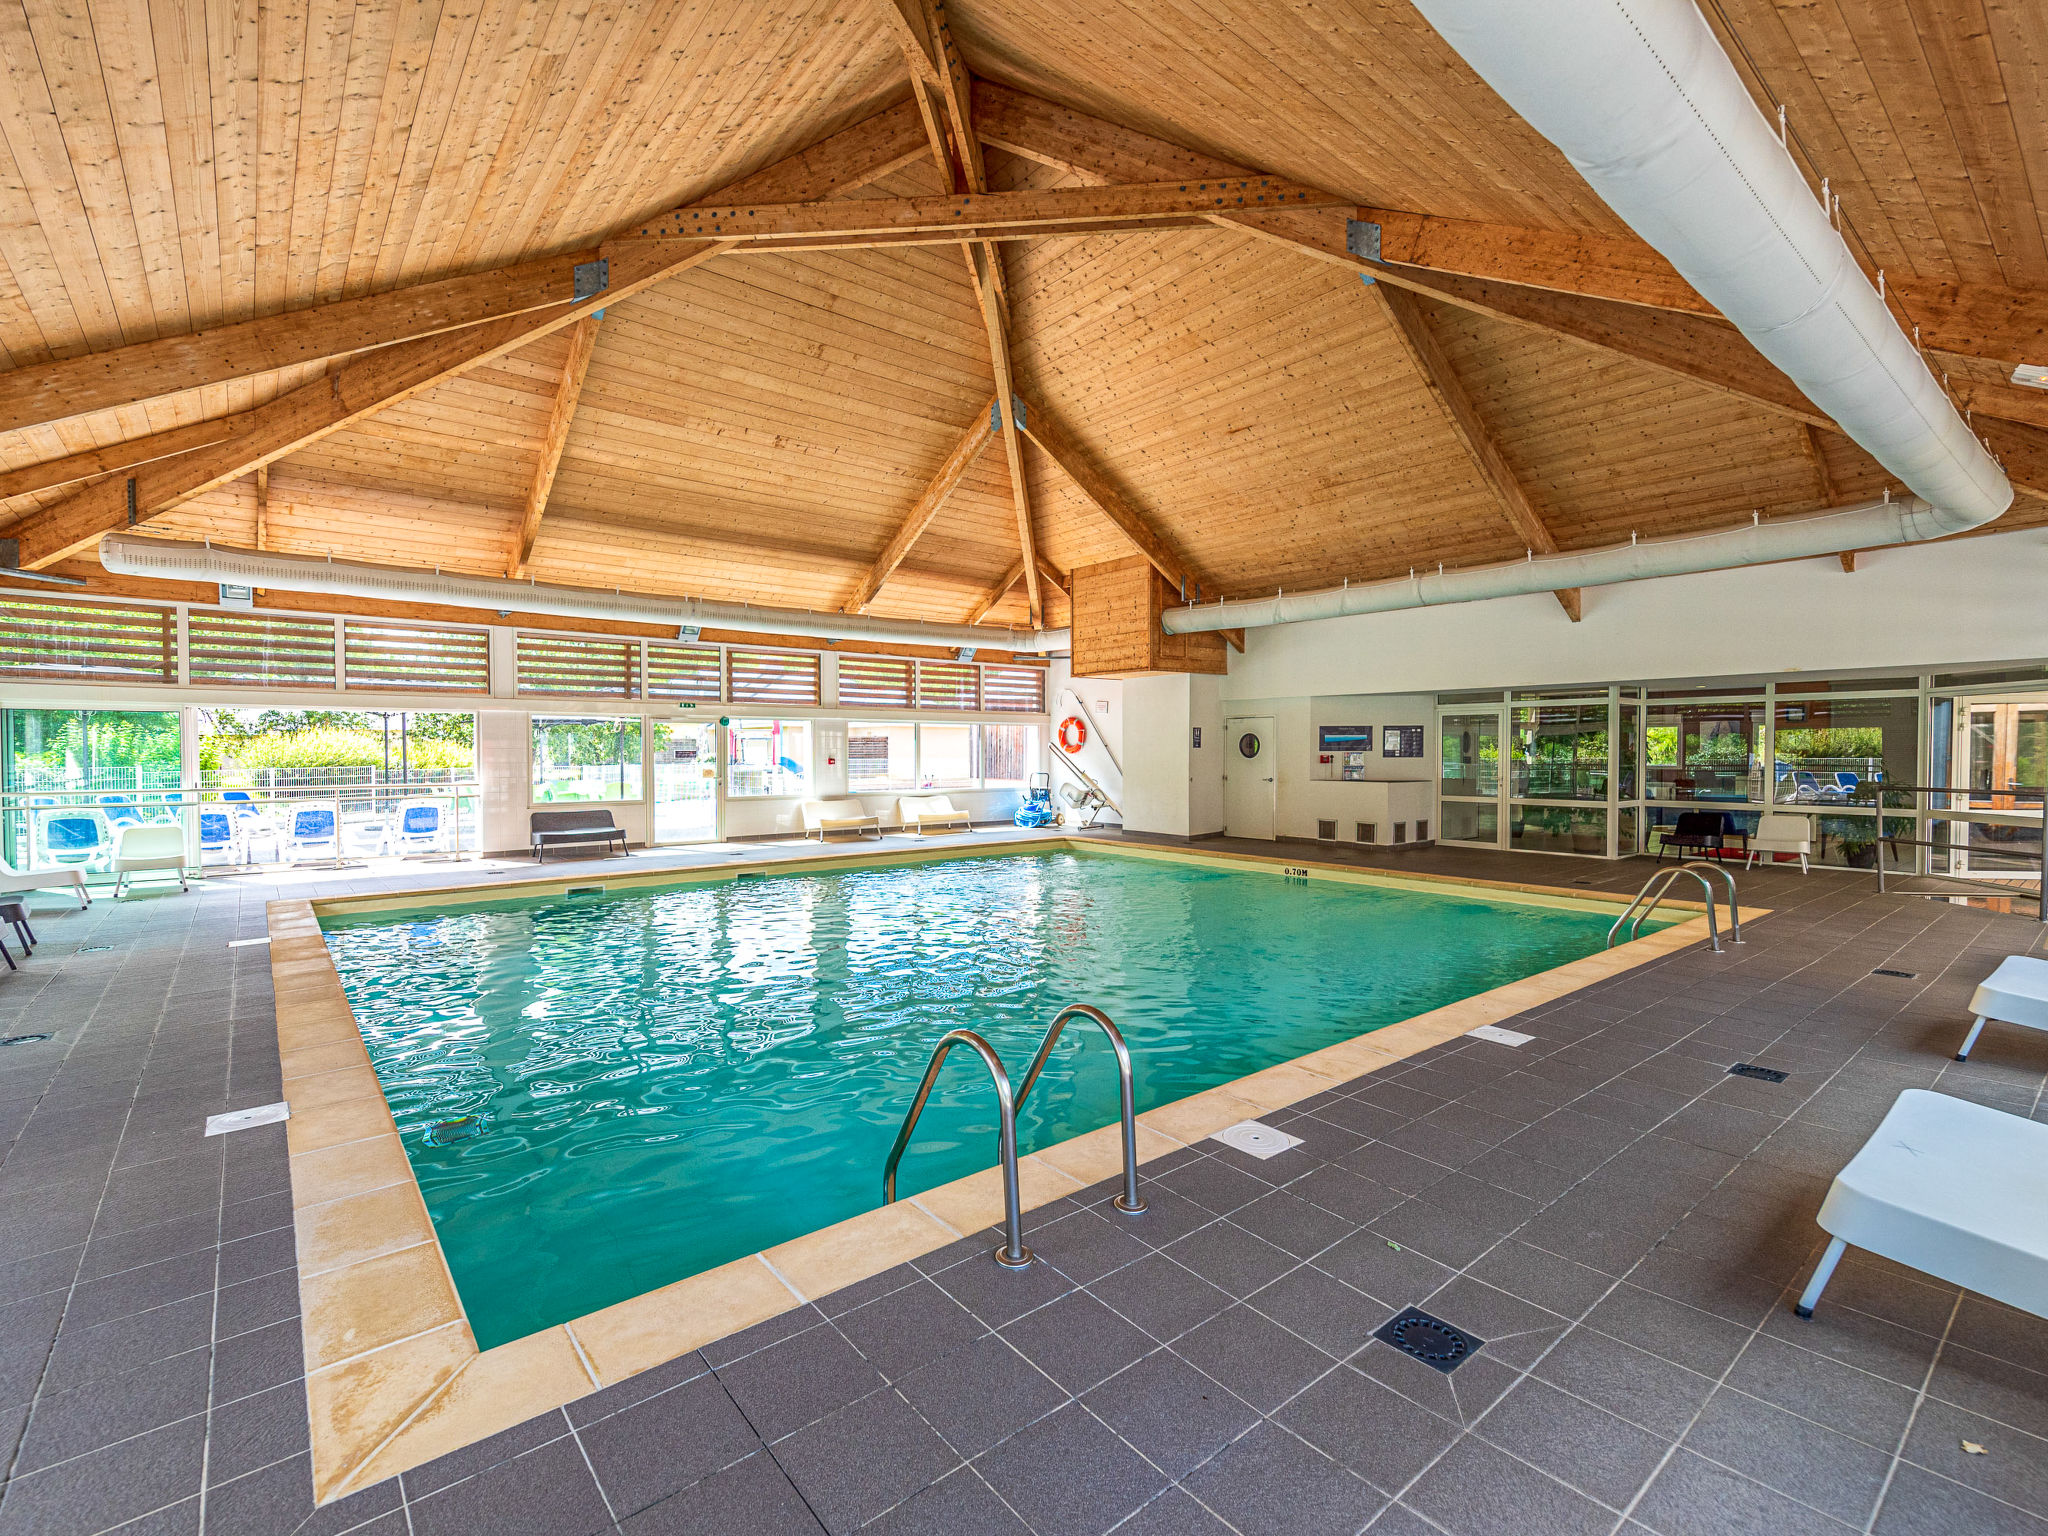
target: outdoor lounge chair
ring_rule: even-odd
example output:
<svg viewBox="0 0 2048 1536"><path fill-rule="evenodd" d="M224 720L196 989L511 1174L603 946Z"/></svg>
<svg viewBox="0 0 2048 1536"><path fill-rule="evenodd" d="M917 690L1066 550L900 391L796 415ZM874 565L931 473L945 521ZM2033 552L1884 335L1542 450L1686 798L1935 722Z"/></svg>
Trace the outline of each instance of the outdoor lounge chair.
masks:
<svg viewBox="0 0 2048 1536"><path fill-rule="evenodd" d="M621 855L627 852L626 835L616 824L609 809L581 809L539 810L530 813L530 833L535 861L544 861L545 850L552 846L598 844L608 850L615 842Z"/></svg>
<svg viewBox="0 0 2048 1536"><path fill-rule="evenodd" d="M108 842L106 824L96 813L79 813L54 814L43 823L44 845L51 862L81 865L96 861L105 852Z"/></svg>
<svg viewBox="0 0 2048 1536"><path fill-rule="evenodd" d="M131 874L140 871L165 870L174 872L182 891L187 889L185 836L184 829L175 822L148 825L123 826L116 831L111 868L116 872L115 897L121 897Z"/></svg>
<svg viewBox="0 0 2048 1536"><path fill-rule="evenodd" d="M855 797L830 800L808 800L802 803L801 810L805 837L816 833L821 843L830 832L872 833L879 839L882 835L881 817L868 812L862 802Z"/></svg>
<svg viewBox="0 0 2048 1536"><path fill-rule="evenodd" d="M88 907L91 900L85 881L84 870L75 866L19 872L4 860L0 860L0 896L45 889L52 890L70 889L76 893L81 908Z"/></svg>
<svg viewBox="0 0 2048 1536"><path fill-rule="evenodd" d="M2009 956L1975 989L1970 1006L1976 1017L1955 1059L1966 1062L1986 1022L1992 1020L2048 1032L2048 961L2026 956Z"/></svg>
<svg viewBox="0 0 2048 1536"><path fill-rule="evenodd" d="M442 806L426 802L404 804L399 814L395 834L395 842L400 853L440 851L444 845Z"/></svg>
<svg viewBox="0 0 2048 1536"><path fill-rule="evenodd" d="M901 798L898 803L899 819L902 825L922 836L928 827L954 827L973 831L971 819L944 795Z"/></svg>
<svg viewBox="0 0 2048 1536"><path fill-rule="evenodd" d="M2039 1172L2048 1162L2048 1125L1962 1099L1922 1089L1903 1089L1877 1129L1832 1183L1817 1220L1832 1239L1796 1306L1797 1315L1810 1318L1845 1249L1853 1245L2036 1316L2048 1316L2048 1185Z"/></svg>
<svg viewBox="0 0 2048 1536"><path fill-rule="evenodd" d="M339 828L334 810L327 807L301 807L289 810L286 833L281 852L282 858L289 863L303 857L340 859Z"/></svg>
<svg viewBox="0 0 2048 1536"><path fill-rule="evenodd" d="M237 838L230 816L224 811L201 811L198 816L198 845L202 864L208 854L226 852L232 863L237 856Z"/></svg>

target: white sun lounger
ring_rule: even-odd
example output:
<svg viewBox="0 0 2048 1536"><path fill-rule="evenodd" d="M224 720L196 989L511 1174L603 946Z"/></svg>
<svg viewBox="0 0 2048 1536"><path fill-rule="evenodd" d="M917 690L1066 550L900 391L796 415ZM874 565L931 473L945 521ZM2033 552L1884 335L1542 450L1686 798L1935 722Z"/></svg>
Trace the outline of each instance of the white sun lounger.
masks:
<svg viewBox="0 0 2048 1536"><path fill-rule="evenodd" d="M82 908L90 905L90 896L86 886L84 870L76 865L20 872L0 859L0 895L29 892L41 889L74 891Z"/></svg>
<svg viewBox="0 0 2048 1536"><path fill-rule="evenodd" d="M1954 1058L1959 1061L1967 1060L1987 1020L1995 1020L2037 1030L2048 1030L2048 961L2024 956L2010 956L1976 989L1970 1006L1976 1017L1964 1043Z"/></svg>
<svg viewBox="0 0 2048 1536"><path fill-rule="evenodd" d="M2038 1316L2048 1316L2048 1125L1940 1093L1912 1088L1902 1091L1882 1123L1834 1181L1817 1218L1832 1239L1795 1309L1808 1318L1847 1246L1856 1246Z"/></svg>

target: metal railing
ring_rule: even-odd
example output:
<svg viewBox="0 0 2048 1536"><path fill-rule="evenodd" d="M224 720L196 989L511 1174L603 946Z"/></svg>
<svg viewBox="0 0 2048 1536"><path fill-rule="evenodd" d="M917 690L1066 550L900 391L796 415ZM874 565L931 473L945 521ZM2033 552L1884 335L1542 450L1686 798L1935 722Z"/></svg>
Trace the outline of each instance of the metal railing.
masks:
<svg viewBox="0 0 2048 1536"><path fill-rule="evenodd" d="M1124 1191L1112 1201L1117 1209L1130 1215L1144 1212L1146 1203L1138 1191L1136 1148L1133 1069L1129 1049L1119 1030L1103 1011L1089 1004L1069 1004L1055 1017L1017 1093L1017 1109L1022 1109L1069 1019L1078 1016L1090 1019L1102 1029L1114 1052L1119 1075L1124 1173Z"/></svg>
<svg viewBox="0 0 2048 1536"><path fill-rule="evenodd" d="M993 1253L996 1263L1008 1268L1026 1268L1033 1260L1032 1251L1022 1244L1015 1118L1016 1099L1001 1059L987 1041L972 1031L958 1028L944 1035L935 1048L919 1088L890 1153L884 1172L884 1204L894 1203L897 1168L947 1055L957 1046L966 1045L978 1055L988 1069L996 1089L999 1114L999 1152L1005 1200L1006 1242Z"/></svg>
<svg viewBox="0 0 2048 1536"><path fill-rule="evenodd" d="M1736 905L1735 886L1731 873L1717 866L1694 861L1652 875L1608 931L1604 948L1613 946L1619 931L1634 918L1627 939L1632 940L1638 936L1642 925L1668 893L1671 886L1679 876L1689 874L1700 883L1705 894L1711 948L1716 952L1723 952L1716 913L1718 898L1704 871L1719 872L1727 882L1733 944L1741 943L1739 910Z"/></svg>

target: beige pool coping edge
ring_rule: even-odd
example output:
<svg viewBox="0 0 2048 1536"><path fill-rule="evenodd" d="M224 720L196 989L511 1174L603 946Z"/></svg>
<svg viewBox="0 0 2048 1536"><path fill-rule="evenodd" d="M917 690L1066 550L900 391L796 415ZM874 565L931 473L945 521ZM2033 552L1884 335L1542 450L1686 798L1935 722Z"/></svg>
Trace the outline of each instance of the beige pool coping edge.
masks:
<svg viewBox="0 0 2048 1536"><path fill-rule="evenodd" d="M477 1349L436 1234L318 924L318 914L525 895L594 882L590 874L375 897L270 902L268 916L294 1208L315 1500L323 1505L993 1225L1003 1214L998 1170L986 1170L483 1352ZM1706 936L1699 917L1311 1053L1141 1114L1139 1160L1149 1161L1239 1121L1270 1113L1420 1051L1679 950ZM675 868L603 880L609 886L729 881L756 871L899 863L1063 845L1227 867L1296 870L1349 883L1457 886L1614 910L1621 899L1580 890L1374 870L1304 860L1063 837L758 861L751 867ZM1122 1166L1115 1124L1025 1156L1019 1164L1023 1206L1031 1210L1114 1175ZM1770 909L1743 908L1745 921Z"/></svg>

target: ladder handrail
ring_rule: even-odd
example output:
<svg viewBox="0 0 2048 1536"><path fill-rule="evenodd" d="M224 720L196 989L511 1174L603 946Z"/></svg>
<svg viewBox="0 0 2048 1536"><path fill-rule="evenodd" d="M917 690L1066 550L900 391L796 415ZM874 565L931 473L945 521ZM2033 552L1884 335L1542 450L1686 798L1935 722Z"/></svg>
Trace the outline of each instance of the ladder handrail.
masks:
<svg viewBox="0 0 2048 1536"><path fill-rule="evenodd" d="M1722 952L1718 929L1717 910L1718 902L1712 885L1700 872L1689 865L1682 865L1654 873L1608 931L1605 947L1611 947L1619 930L1634 914L1635 922L1630 931L1631 940L1639 933L1641 924L1654 910L1679 875L1689 874L1699 881L1707 898L1707 913L1711 946L1715 952ZM1637 907L1643 908L1638 916Z"/></svg>
<svg viewBox="0 0 2048 1536"><path fill-rule="evenodd" d="M1724 864L1701 860L1687 860L1678 867L1719 874L1726 884L1731 943L1740 944L1746 942L1741 938L1739 908L1737 902L1735 881L1732 874Z"/></svg>
<svg viewBox="0 0 2048 1536"><path fill-rule="evenodd" d="M958 1029L947 1032L936 1045L921 1083L889 1155L884 1173L884 1204L895 1203L896 1171L945 1059L952 1049L963 1044L975 1052L988 1069L997 1092L999 1112L999 1153L1004 1185L1006 1242L993 1255L998 1263L1010 1268L1022 1268L1032 1263L1033 1253L1022 1244L1015 1120L1016 1099L1000 1057L983 1037L970 1030Z"/></svg>
<svg viewBox="0 0 2048 1536"><path fill-rule="evenodd" d="M1145 1211L1146 1203L1138 1191L1132 1058L1124 1037L1105 1012L1093 1005L1076 1003L1064 1007L1052 1022L1031 1065L1016 1093L1016 1107L1022 1109L1069 1019L1080 1015L1093 1021L1103 1030L1114 1052L1119 1076L1124 1166L1124 1192L1112 1202L1118 1210L1130 1215Z"/></svg>

